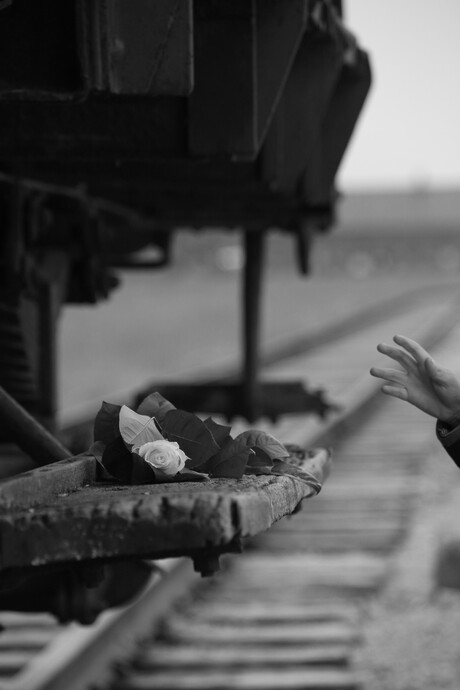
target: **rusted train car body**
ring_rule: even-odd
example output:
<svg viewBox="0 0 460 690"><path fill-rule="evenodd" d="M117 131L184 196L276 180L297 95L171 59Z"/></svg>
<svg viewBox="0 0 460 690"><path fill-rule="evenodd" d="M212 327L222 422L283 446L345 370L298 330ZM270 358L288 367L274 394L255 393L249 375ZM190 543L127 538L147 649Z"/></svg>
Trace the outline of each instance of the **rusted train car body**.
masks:
<svg viewBox="0 0 460 690"><path fill-rule="evenodd" d="M370 73L368 57L342 22L340 3L324 0L126 0L14 0L0 5L0 205L2 232L0 303L2 316L0 383L19 401L43 419L52 420L55 406L54 357L56 312L65 302L95 302L107 296L115 283L112 267L134 264L136 251L146 246L155 247L158 255L151 267L167 263L172 235L178 227L228 227L243 233L247 257L243 303L245 339L242 383L224 389L223 413L244 412L250 419L264 413L274 416L281 410L266 409L266 397L257 383L258 311L265 232L274 227L291 234L296 245L300 270L307 273L310 235L333 224L335 196L334 178L369 89ZM276 390L283 399L282 409L310 406L322 412L322 401L290 388ZM209 405L214 387L194 391L197 406ZM180 401L187 392L179 386L173 393ZM187 405L194 404L188 390Z"/></svg>
<svg viewBox="0 0 460 690"><path fill-rule="evenodd" d="M263 242L272 227L292 235L300 270L307 274L311 236L334 225L335 177L371 84L369 58L344 23L339 0L19 0L0 1L0 385L15 400L51 429L55 413L55 359L57 314L65 303L94 303L107 297L116 283L116 266L139 266L139 250L154 247L157 258L148 264L152 269L169 263L172 235L184 226L202 230L218 226L241 232L246 253L242 297L244 345L241 381L194 387L171 386L167 393L180 406L232 414L243 413L249 419L299 409L326 410L325 401L295 384L277 384L276 393L258 383L258 319L263 263ZM9 427L2 423L2 436L8 441ZM215 410L216 390L222 401L220 410ZM273 409L267 401L280 400Z"/></svg>

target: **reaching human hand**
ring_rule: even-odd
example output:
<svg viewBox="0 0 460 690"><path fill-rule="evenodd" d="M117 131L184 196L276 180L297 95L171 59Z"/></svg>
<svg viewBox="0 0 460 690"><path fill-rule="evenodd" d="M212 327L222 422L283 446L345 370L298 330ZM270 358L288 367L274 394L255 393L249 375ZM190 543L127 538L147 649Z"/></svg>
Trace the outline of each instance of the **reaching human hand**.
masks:
<svg viewBox="0 0 460 690"><path fill-rule="evenodd" d="M382 343L378 345L377 350L397 362L402 369L372 367L370 374L387 382L382 387L382 393L407 401L424 412L452 426L460 425L460 381L452 371L436 364L428 353L416 342L404 336L398 335L392 339L399 347Z"/></svg>

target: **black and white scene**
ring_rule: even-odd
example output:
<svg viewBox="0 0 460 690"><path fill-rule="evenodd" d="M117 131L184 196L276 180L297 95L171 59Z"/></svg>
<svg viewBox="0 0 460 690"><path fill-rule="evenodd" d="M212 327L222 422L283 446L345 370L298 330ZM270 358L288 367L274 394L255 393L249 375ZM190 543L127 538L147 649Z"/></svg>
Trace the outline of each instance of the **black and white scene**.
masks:
<svg viewBox="0 0 460 690"><path fill-rule="evenodd" d="M460 89L459 0L49 0L0 0L0 690L460 690Z"/></svg>

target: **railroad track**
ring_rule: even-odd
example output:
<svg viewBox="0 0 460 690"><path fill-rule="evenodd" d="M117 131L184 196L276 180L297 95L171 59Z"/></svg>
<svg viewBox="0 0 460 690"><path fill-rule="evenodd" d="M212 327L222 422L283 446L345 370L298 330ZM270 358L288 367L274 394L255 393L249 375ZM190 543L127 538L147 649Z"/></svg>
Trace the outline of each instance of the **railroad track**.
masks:
<svg viewBox="0 0 460 690"><path fill-rule="evenodd" d="M334 469L321 494L290 519L285 519L267 533L246 544L244 555L226 558L223 571L210 580L198 580L186 561L165 562L166 575L155 575L148 589L133 605L117 612L107 612L90 629L71 624L63 629L49 616L0 615L4 630L0 638L0 689L5 690L70 690L99 687L109 690L174 689L308 689L349 690L362 686L353 662L367 608L387 580L392 556L410 528L410 517L423 490L423 457L432 437L431 427L392 400L372 404L379 384L366 373L375 360L375 343L399 330L418 338L431 348L440 341L457 350L460 332L451 329L457 314L457 304L435 294L378 322L304 355L300 354L274 366L270 374L284 377L291 372L306 371L311 383L311 372L343 407L326 423L303 418L285 419L276 426L263 425L283 440L308 446L333 443L335 455Z"/></svg>

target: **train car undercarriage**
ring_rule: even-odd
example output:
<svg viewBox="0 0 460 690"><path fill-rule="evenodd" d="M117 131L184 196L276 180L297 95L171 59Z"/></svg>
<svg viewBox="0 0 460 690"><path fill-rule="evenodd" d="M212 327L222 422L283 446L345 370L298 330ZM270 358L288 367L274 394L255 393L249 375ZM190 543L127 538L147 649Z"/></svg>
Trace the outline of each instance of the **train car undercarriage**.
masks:
<svg viewBox="0 0 460 690"><path fill-rule="evenodd" d="M264 240L273 229L291 235L300 272L308 274L310 245L315 234L333 227L337 193L334 180L371 85L370 59L343 22L341 3L331 0L76 0L9 0L0 3L0 263L0 383L7 401L11 398L53 433L56 429L56 334L59 311L68 303L96 303L109 297L118 283L117 267L159 269L172 261L173 238L184 226L202 232L221 226L241 235L246 258L242 278L242 365L239 379L206 381L192 386L175 381L163 386L148 383L140 396L157 389L178 406L194 411L246 416L247 421L301 411L325 415L330 407L321 392L306 390L301 382L259 382L259 314L263 286ZM0 403L2 441L17 440L5 406Z"/></svg>

